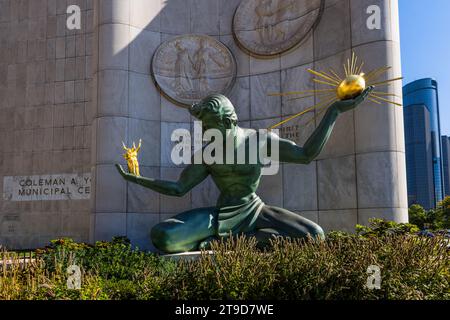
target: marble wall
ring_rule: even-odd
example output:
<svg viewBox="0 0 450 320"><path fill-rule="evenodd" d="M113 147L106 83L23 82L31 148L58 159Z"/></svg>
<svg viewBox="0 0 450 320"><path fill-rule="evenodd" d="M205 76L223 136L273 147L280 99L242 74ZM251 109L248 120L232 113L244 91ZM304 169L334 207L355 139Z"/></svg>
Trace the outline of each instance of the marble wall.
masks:
<svg viewBox="0 0 450 320"><path fill-rule="evenodd" d="M1 0L0 5L0 147L2 151L0 157L0 187L3 195L3 181L5 176L26 176L60 174L82 174L90 171L92 106L93 0ZM89 221L90 200L26 201L10 201L1 196L0 201L0 245L12 248L28 248L44 246L52 239L63 236L71 237L78 241L89 241ZM67 30L66 25L68 4L77 4L81 10L81 30Z"/></svg>
<svg viewBox="0 0 450 320"><path fill-rule="evenodd" d="M381 0L326 0L322 19L296 49L271 59L260 59L244 53L233 39L232 25L233 15L241 0L112 0L98 2L96 26L98 33L97 108L94 124L96 138L93 157L93 171L97 180L91 232L92 239L108 239L117 234L128 235L138 246L153 249L147 238L151 226L175 214L191 208L214 205L218 192L211 180L206 181L182 198L166 197L126 183L117 175L113 166L117 162L124 163L120 156L120 141L124 136L127 143L143 138L142 164L145 175L163 179L177 179L182 169L171 162L170 153L173 144L169 138L175 128L192 128L192 119L186 110L175 105L161 96L152 82L150 61L159 44L178 35L193 33L209 35L222 42L232 51L237 63L237 78L229 96L236 107L242 125L264 128L312 105L318 98L290 101L286 98L266 96L268 92L315 89L306 68L319 70L331 66L339 68L354 50L366 63L367 69L389 64L394 67L388 76L401 74L400 66L397 1ZM264 177L258 192L266 203L285 207L319 223L327 230L353 230L356 223L368 223L370 217L383 217L399 221L407 221L406 187L402 115L401 108L367 102L355 111L343 115L338 121L330 141L317 160L307 166L282 165L278 175ZM309 115L286 125L285 132L295 129L292 137L299 145L304 142L320 120L310 121L313 116ZM382 29L370 31L366 29L367 7L375 3L382 9ZM398 83L389 90L401 96L401 84Z"/></svg>
<svg viewBox="0 0 450 320"><path fill-rule="evenodd" d="M126 182L118 174L113 164L125 164L121 142L129 144L142 138L143 144L140 156L141 175L176 180L183 167L174 165L170 159L172 130L179 128L193 129L193 119L185 109L175 105L160 94L151 77L151 58L160 44L179 35L192 33L209 35L227 46L234 55L237 66L237 76L229 97L235 105L242 126L266 128L318 102L318 97L292 101L287 98L268 96L269 92L315 89L307 69L339 68L354 50L365 61L368 69L385 65L394 66L388 77L400 74L400 63L397 0L325 0L325 8L320 22L293 51L267 59L253 57L241 50L233 39L232 24L234 11L242 0L0 0L1 10L11 10L11 14L0 14L0 107L0 141L3 151L0 176L91 171L93 191L90 201L57 201L14 203L2 201L0 241L24 247L32 245L39 246L52 237L66 235L82 241L109 240L114 236L126 235L142 249L154 249L149 239L149 231L153 225L178 213L193 208L214 205L219 192L209 178L182 198L167 197ZM266 203L287 208L320 224L327 230L353 230L356 223L366 223L370 217L382 217L398 221L407 221L407 207L402 108L368 103L340 117L329 142L317 160L306 166L287 164L281 166L279 175L263 177L258 193ZM321 120L310 114L283 126L283 135L303 144ZM64 29L65 11L68 3L81 5L83 12L83 29L72 33ZM382 9L382 29L369 31L366 27L367 7L374 4ZM401 82L389 89L401 97ZM45 4L45 11L36 3Z"/></svg>

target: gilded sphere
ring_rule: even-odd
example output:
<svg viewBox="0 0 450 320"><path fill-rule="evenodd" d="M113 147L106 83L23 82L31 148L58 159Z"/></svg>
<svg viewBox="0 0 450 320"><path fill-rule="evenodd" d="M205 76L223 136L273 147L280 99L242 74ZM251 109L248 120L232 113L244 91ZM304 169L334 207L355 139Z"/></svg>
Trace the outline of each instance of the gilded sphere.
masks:
<svg viewBox="0 0 450 320"><path fill-rule="evenodd" d="M356 97L362 93L366 87L366 82L364 78L364 74L359 75L350 75L346 77L344 81L341 82L337 89L337 97L341 100L347 100L352 99Z"/></svg>

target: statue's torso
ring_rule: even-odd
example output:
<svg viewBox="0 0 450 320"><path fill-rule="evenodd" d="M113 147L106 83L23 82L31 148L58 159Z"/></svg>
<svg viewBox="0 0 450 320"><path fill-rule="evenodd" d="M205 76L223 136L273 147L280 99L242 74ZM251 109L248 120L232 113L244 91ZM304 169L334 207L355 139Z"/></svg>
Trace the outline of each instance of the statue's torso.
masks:
<svg viewBox="0 0 450 320"><path fill-rule="evenodd" d="M220 196L218 200L218 205L233 205L245 202L247 197L254 193L257 189L259 185L261 173L261 167L258 165L231 165L227 164L221 165L216 164L209 166L210 173L214 181L220 192Z"/></svg>
<svg viewBox="0 0 450 320"><path fill-rule="evenodd" d="M250 152L248 139L241 135L237 138L241 140L239 143L245 143L246 157L246 164L237 164L236 159L237 157L235 153L235 164L218 164L208 165L208 170L220 192L220 195L217 204L219 206L235 205L245 203L256 191L260 182L262 166L258 158L256 163L251 163L248 156ZM247 129L240 129L245 133ZM225 159L226 154L224 156Z"/></svg>

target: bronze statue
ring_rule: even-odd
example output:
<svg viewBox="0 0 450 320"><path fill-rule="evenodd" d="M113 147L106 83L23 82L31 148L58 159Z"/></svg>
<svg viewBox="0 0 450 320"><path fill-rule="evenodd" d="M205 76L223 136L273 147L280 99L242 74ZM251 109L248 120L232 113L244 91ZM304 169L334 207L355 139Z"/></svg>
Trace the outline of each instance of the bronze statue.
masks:
<svg viewBox="0 0 450 320"><path fill-rule="evenodd" d="M243 234L256 237L261 246L267 245L270 239L277 236L296 238L310 237L324 239L324 232L319 225L285 209L266 205L255 193L261 179L262 163L228 164L222 164L190 164L183 171L178 181L174 182L141 177L125 172L121 166L117 165L120 174L127 180L166 195L180 197L184 195L210 175L220 191L220 195L215 207L194 209L179 214L153 227L151 231L151 238L156 248L167 253L178 253L208 248L211 241L231 235ZM282 138L270 132L268 143L275 140L279 143L279 162L308 164L318 156L330 136L339 114L353 109L366 99L374 87L369 87L353 99L334 102L328 109L320 123L302 148L291 141ZM190 113L202 122L203 130L217 129L225 136L231 134L236 146L244 146L249 149L249 132L255 130L240 128L237 123L238 119L232 104L225 96L216 94L209 96L189 109Z"/></svg>

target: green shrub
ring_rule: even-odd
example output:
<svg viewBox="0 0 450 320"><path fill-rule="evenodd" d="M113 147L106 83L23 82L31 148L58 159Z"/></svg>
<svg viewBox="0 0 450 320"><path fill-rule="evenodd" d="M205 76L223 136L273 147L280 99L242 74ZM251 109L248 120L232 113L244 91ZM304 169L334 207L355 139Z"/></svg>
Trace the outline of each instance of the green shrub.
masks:
<svg viewBox="0 0 450 320"><path fill-rule="evenodd" d="M234 243L230 240L227 247L223 244L215 244L214 248L216 252L214 256L203 256L197 263L189 263L181 268L189 270L182 279L187 280L182 288L182 295L174 295L173 298L216 299L333 299L355 300L360 299L450 299L449 287L450 283L448 253L441 239L428 239L405 234L403 235L387 235L382 237L336 236L322 242L279 239L273 242L272 250L257 254L254 239L240 239ZM366 288L367 276L367 268L371 265L377 265L381 268L382 284L381 290L371 290Z"/></svg>
<svg viewBox="0 0 450 320"><path fill-rule="evenodd" d="M398 223L381 219L370 219L369 226L357 225L356 230L357 234L363 237L371 237L375 236L377 237L381 237L389 235L399 235L414 234L420 231L420 230L416 225L407 223Z"/></svg>
<svg viewBox="0 0 450 320"><path fill-rule="evenodd" d="M6 268L0 268L0 299L233 299L305 299L348 300L371 299L450 299L450 264L448 244L443 237L427 238L416 235L417 228L411 225L390 223L382 220L373 220L369 227L358 226L356 234L337 232L330 233L325 241L274 239L270 249L258 250L254 238L231 238L213 243L214 256L205 252L195 261L175 260L140 251L132 247L126 239L118 238L110 242L98 242L94 245L78 244L69 239L56 240L45 250L37 254L38 260L27 268L23 269L16 265ZM82 290L68 290L66 267L74 263L82 268ZM367 270L372 264L381 268L381 290L373 290L366 288ZM3 252L3 260L10 253Z"/></svg>
<svg viewBox="0 0 450 320"><path fill-rule="evenodd" d="M129 240L123 237L113 238L112 242L96 242L95 245L79 244L75 243L70 239L65 239L53 240L50 246L40 253L48 271L67 270L68 266L75 264L81 267L85 271L97 273L101 277L107 279L133 279L139 276L142 271L146 268L153 267L160 262L154 255L150 255L138 250L138 248L132 248Z"/></svg>
<svg viewBox="0 0 450 320"><path fill-rule="evenodd" d="M433 230L450 229L450 196L447 196L443 201L439 202L436 209L429 210L425 210L422 206L416 204L411 206L409 209L409 219L411 223L417 225L421 229L429 229Z"/></svg>

